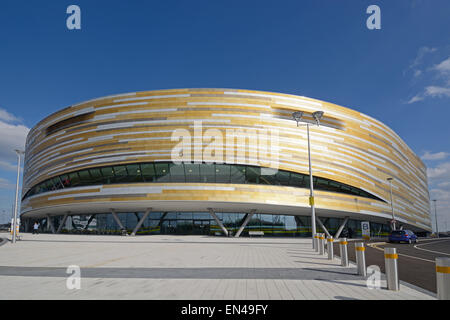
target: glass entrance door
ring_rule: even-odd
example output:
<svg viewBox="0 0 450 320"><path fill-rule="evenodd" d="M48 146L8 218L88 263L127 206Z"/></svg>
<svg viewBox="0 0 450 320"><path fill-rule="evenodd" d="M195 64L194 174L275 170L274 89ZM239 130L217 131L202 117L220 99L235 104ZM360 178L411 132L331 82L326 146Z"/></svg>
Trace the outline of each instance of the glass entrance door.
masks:
<svg viewBox="0 0 450 320"><path fill-rule="evenodd" d="M204 235L209 235L210 229L210 220L194 220L193 227L193 234Z"/></svg>
<svg viewBox="0 0 450 320"><path fill-rule="evenodd" d="M177 226L177 220L163 220L161 226L161 234L176 234Z"/></svg>

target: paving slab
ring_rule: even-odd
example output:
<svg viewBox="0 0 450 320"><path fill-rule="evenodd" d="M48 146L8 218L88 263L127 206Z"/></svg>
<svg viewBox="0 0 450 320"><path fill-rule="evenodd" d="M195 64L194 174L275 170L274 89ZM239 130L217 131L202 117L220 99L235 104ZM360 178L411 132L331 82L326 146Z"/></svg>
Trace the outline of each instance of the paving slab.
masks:
<svg viewBox="0 0 450 320"><path fill-rule="evenodd" d="M238 238L195 236L174 236L160 235L128 237L118 236L31 234L22 234L22 239L14 244L8 243L0 247L0 287L9 289L0 291L0 299L154 299L175 300L179 299L218 300L226 299L235 300L257 299L272 300L360 300L421 300L436 299L435 294L403 282L400 290L396 292L387 290L385 277L381 274L381 289L368 289L366 279L356 274L356 266L352 264L346 268L340 266L340 260L336 257L332 260L313 251L309 238ZM69 266L79 266L81 274L81 289L68 289L66 284L71 274L66 271Z"/></svg>

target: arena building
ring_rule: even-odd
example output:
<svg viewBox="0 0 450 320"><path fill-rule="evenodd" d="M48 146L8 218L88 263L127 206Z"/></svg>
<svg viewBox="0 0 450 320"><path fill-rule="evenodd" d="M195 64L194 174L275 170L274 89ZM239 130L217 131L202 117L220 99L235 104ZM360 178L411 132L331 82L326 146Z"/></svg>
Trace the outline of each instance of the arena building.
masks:
<svg viewBox="0 0 450 320"><path fill-rule="evenodd" d="M311 236L311 217L307 133L306 123L310 131L314 202L319 229L332 234L345 224L350 235L360 236L361 221L369 221L372 235L386 235L394 216L397 225L418 232L431 232L429 195L425 165L395 132L379 121L356 111L327 102L299 96L261 91L226 89L175 89L130 93L100 98L70 106L47 117L30 130L26 143L21 210L22 223L28 231L34 221L39 221L46 232L73 232L147 234L169 234L248 235L250 231L262 231L264 235ZM292 113L303 111L302 124L293 120ZM314 121L313 112L324 112L320 122Z"/></svg>

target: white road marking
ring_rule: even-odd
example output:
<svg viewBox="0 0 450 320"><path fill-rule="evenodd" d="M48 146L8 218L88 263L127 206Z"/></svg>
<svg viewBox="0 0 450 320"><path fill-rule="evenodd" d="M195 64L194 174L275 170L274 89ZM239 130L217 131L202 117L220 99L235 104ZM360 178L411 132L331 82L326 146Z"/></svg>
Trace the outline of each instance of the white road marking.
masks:
<svg viewBox="0 0 450 320"><path fill-rule="evenodd" d="M450 254L437 251L429 250L428 249L418 248L419 245L414 245L414 249L415 247L416 249L430 252L440 254L446 255L450 256ZM424 246L425 245L437 243L441 242L450 241L450 239L445 239L447 240L443 240L436 242L427 243L423 244L420 244L420 246Z"/></svg>
<svg viewBox="0 0 450 320"><path fill-rule="evenodd" d="M398 255L407 257L420 260L429 262L434 263L436 262L431 260L416 257L403 254L399 253L398 254ZM384 250L380 248L377 247L377 245L387 244L386 243L385 241L384 243L368 244L368 246L369 246L376 249L381 251L384 252Z"/></svg>

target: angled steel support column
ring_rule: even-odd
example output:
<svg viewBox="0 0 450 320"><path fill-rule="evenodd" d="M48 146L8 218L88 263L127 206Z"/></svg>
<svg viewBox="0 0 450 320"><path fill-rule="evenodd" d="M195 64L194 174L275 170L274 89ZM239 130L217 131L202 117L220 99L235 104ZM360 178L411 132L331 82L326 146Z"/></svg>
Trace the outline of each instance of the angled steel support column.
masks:
<svg viewBox="0 0 450 320"><path fill-rule="evenodd" d="M47 222L50 227L53 234L55 234L56 233L55 228L52 221L50 216L48 214L47 216Z"/></svg>
<svg viewBox="0 0 450 320"><path fill-rule="evenodd" d="M112 213L114 219L119 226L119 227L121 230L125 230L125 229L117 215L114 209L111 209L111 213Z"/></svg>
<svg viewBox="0 0 450 320"><path fill-rule="evenodd" d="M234 237L239 237L242 232L248 223L250 221L256 210L254 208L245 218L244 222L243 223L237 232Z"/></svg>
<svg viewBox="0 0 450 320"><path fill-rule="evenodd" d="M338 239L341 233L347 222L349 218L350 217L345 217L344 221L343 222L336 233L334 239Z"/></svg>
<svg viewBox="0 0 450 320"><path fill-rule="evenodd" d="M160 228L162 224L164 220L164 219L168 213L169 212L164 212L162 215L158 224L158 225Z"/></svg>
<svg viewBox="0 0 450 320"><path fill-rule="evenodd" d="M220 221L215 213L212 208L208 208L208 210L211 215L215 220L222 230L226 237L227 235L228 237L228 231L224 226L221 221Z"/></svg>
<svg viewBox="0 0 450 320"><path fill-rule="evenodd" d="M143 223L149 214L151 210L151 208L147 208L147 209L144 214L144 215L139 221L134 230L132 231L131 236L135 236L137 232L141 227Z"/></svg>
<svg viewBox="0 0 450 320"><path fill-rule="evenodd" d="M295 216L294 215L295 222L296 220L297 226L301 225L299 226L304 226L300 218L301 217Z"/></svg>
<svg viewBox="0 0 450 320"><path fill-rule="evenodd" d="M60 224L56 232L58 234L60 233L64 225L65 224L68 217L68 213L66 213L63 218L63 219Z"/></svg>
<svg viewBox="0 0 450 320"><path fill-rule="evenodd" d="M316 220L320 226L324 231L328 237L331 237L330 233L328 231L324 225L319 218L320 217L316 217Z"/></svg>
<svg viewBox="0 0 450 320"><path fill-rule="evenodd" d="M84 230L88 230L87 229L95 216L95 214L94 214L89 217L91 218L89 218L87 223L85 227L84 226Z"/></svg>

